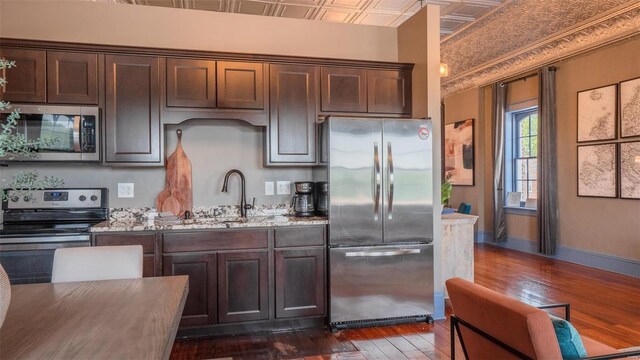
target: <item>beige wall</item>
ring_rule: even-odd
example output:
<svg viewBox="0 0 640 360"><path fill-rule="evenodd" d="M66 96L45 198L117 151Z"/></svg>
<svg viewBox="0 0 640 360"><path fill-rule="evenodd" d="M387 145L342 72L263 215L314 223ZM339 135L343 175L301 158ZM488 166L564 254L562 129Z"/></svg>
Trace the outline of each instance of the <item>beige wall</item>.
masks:
<svg viewBox="0 0 640 360"><path fill-rule="evenodd" d="M559 244L571 248L631 259L640 259L640 200L590 198L577 196L577 143L576 139L577 125L577 92L583 90L615 83L640 76L638 61L640 57L640 36L629 39L557 63L556 83L557 99L558 139ZM476 146L477 153L484 154L476 157L476 187L455 187L452 201L454 205L466 199L479 202L478 208L484 213L479 222L478 230L492 233L492 176L493 166L491 142L491 86L471 90L445 98L446 123L478 115L477 128L484 127L476 135L476 140L480 141ZM508 97L509 109L513 111L537 104L537 76L509 84ZM537 242L536 216L507 214L508 237ZM477 164L480 157L484 157L484 166ZM479 175L477 171L484 171L484 175Z"/></svg>
<svg viewBox="0 0 640 360"><path fill-rule="evenodd" d="M23 0L0 0L0 37L73 42L232 52L322 57L333 58L388 61L397 61L397 35L396 28L302 20L205 11L87 1Z"/></svg>

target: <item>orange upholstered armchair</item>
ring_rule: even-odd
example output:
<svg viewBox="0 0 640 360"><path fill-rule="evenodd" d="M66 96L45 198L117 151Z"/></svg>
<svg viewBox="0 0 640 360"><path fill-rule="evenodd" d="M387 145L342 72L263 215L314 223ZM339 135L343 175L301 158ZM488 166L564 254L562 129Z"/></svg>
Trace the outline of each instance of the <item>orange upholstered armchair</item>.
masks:
<svg viewBox="0 0 640 360"><path fill-rule="evenodd" d="M550 316L542 310L460 278L453 278L446 281L446 286L454 313L451 317L451 359L455 360L455 337L457 333L465 356L468 360L486 359L563 359L559 341ZM571 358L610 359L640 355L640 351L619 352L615 349L583 336L579 336L576 331L575 337L582 341L584 355ZM569 320L569 304L548 306L562 306L566 308L566 320ZM563 338L562 344L566 345ZM557 319L561 322L565 320Z"/></svg>

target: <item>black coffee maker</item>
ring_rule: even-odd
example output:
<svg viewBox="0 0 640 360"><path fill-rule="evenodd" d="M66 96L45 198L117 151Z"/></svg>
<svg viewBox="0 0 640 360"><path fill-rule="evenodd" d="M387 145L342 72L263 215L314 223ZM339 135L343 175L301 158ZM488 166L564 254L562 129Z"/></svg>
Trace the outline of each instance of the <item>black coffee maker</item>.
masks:
<svg viewBox="0 0 640 360"><path fill-rule="evenodd" d="M291 201L291 205L293 209L295 216L303 217L314 216L315 212L313 195L314 183L312 182L295 182L295 187L296 191Z"/></svg>
<svg viewBox="0 0 640 360"><path fill-rule="evenodd" d="M328 182L324 181L315 183L316 191L316 214L320 216L328 216Z"/></svg>

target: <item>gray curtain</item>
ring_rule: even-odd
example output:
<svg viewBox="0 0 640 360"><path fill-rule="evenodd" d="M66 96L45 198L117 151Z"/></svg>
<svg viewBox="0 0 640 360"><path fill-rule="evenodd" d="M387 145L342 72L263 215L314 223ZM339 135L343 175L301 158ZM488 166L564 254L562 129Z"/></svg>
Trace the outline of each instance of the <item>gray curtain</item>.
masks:
<svg viewBox="0 0 640 360"><path fill-rule="evenodd" d="M494 165L493 188L493 211L494 215L493 238L493 242L503 242L507 240L506 221L504 210L504 165L505 133L505 117L507 97L507 84L501 83L496 83L493 87L493 149Z"/></svg>
<svg viewBox="0 0 640 360"><path fill-rule="evenodd" d="M554 255L556 250L558 214L557 197L557 168L556 145L556 122L555 67L545 67L539 71L539 89L538 151L537 166L538 182L537 189L538 193L537 206L537 225L539 237L539 252L546 255Z"/></svg>

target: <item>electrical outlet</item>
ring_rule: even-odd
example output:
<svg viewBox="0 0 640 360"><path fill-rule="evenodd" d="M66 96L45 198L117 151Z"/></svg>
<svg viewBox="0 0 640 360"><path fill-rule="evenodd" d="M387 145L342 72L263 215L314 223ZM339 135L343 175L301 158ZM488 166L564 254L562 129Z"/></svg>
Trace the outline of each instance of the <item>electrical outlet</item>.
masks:
<svg viewBox="0 0 640 360"><path fill-rule="evenodd" d="M133 198L134 196L134 183L118 183L118 198Z"/></svg>
<svg viewBox="0 0 640 360"><path fill-rule="evenodd" d="M277 181L277 194L279 195L283 195L290 194L290 181Z"/></svg>
<svg viewBox="0 0 640 360"><path fill-rule="evenodd" d="M274 182L272 181L266 181L265 184L265 195L274 195Z"/></svg>

